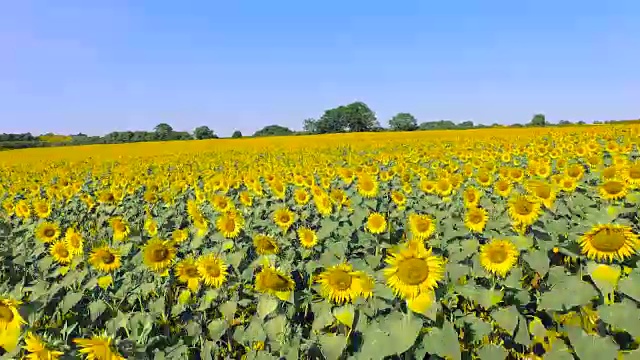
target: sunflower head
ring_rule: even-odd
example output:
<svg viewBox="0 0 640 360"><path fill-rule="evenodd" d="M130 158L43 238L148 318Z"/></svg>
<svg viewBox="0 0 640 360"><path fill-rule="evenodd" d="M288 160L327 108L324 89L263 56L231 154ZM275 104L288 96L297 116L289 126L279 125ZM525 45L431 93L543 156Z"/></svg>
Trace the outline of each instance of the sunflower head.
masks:
<svg viewBox="0 0 640 360"><path fill-rule="evenodd" d="M311 248L317 244L318 240L318 238L314 230L304 227L298 229L297 234L298 232L298 238L299 240L301 245L306 248Z"/></svg>
<svg viewBox="0 0 640 360"><path fill-rule="evenodd" d="M99 246L101 247L94 248L89 256L89 263L94 267L101 271L106 272L111 272L116 270L121 267L120 255L116 249L113 249L108 246Z"/></svg>
<svg viewBox="0 0 640 360"><path fill-rule="evenodd" d="M513 221L525 225L530 225L534 223L539 216L541 209L541 204L535 198L524 195L515 195L509 202L509 207L508 211Z"/></svg>
<svg viewBox="0 0 640 360"><path fill-rule="evenodd" d="M270 255L279 253L279 248L275 239L269 235L263 234L258 234L253 237L253 244L256 250L259 255Z"/></svg>
<svg viewBox="0 0 640 360"><path fill-rule="evenodd" d="M511 241L507 240L494 239L482 246L480 253L480 264L489 272L504 277L515 265L519 256L519 252L515 245Z"/></svg>
<svg viewBox="0 0 640 360"><path fill-rule="evenodd" d="M185 228L186 229L177 229L172 232L172 239L175 243L179 244L185 242L189 237L189 230Z"/></svg>
<svg viewBox="0 0 640 360"><path fill-rule="evenodd" d="M66 242L58 240L52 244L49 250L52 257L57 263L65 265L71 262L73 258L73 254L66 244Z"/></svg>
<svg viewBox="0 0 640 360"><path fill-rule="evenodd" d="M424 214L411 214L409 217L409 228L411 232L412 238L418 240L424 240L430 237L435 231L435 223L432 217L428 215Z"/></svg>
<svg viewBox="0 0 640 360"><path fill-rule="evenodd" d="M468 209L465 215L465 226L474 232L482 232L487 223L488 219L488 213L485 209L478 207L473 207Z"/></svg>
<svg viewBox="0 0 640 360"><path fill-rule="evenodd" d="M354 271L351 265L347 263L342 263L328 268L317 276L317 281L320 286L322 295L328 300L338 304L351 302L359 296L366 298L372 296L373 288L373 279L365 273L361 271Z"/></svg>
<svg viewBox="0 0 640 360"><path fill-rule="evenodd" d="M290 275L286 274L273 266L266 266L256 275L255 282L255 287L256 291L274 295L284 301L289 299L292 291L295 289L295 283Z"/></svg>
<svg viewBox="0 0 640 360"><path fill-rule="evenodd" d="M211 253L211 254L202 255L196 262L198 273L205 284L217 288L221 287L226 282L228 273L228 267L223 260L216 255Z"/></svg>
<svg viewBox="0 0 640 360"><path fill-rule="evenodd" d="M276 210L273 216L275 224L280 227L283 231L287 231L292 224L295 220L295 216L289 209L285 208L281 208Z"/></svg>
<svg viewBox="0 0 640 360"><path fill-rule="evenodd" d="M81 234L76 230L70 227L65 233L64 242L70 252L74 255L82 254L84 250L84 240Z"/></svg>
<svg viewBox="0 0 640 360"><path fill-rule="evenodd" d="M6 298L0 298L0 330L11 330L20 329L21 325L26 323L19 313L18 306L22 303L19 301Z"/></svg>
<svg viewBox="0 0 640 360"><path fill-rule="evenodd" d="M603 183L599 188L599 193L601 198L607 200L616 200L624 198L627 194L627 185L624 181L615 179L609 179Z"/></svg>
<svg viewBox="0 0 640 360"><path fill-rule="evenodd" d="M36 231L36 238L45 243L50 243L58 239L60 235L60 229L58 225L54 223L48 222L43 222L37 226Z"/></svg>
<svg viewBox="0 0 640 360"><path fill-rule="evenodd" d="M126 239L130 233L130 229L127 223L120 217L116 217L109 220L110 225L113 232L113 236L114 240L121 241Z"/></svg>
<svg viewBox="0 0 640 360"><path fill-rule="evenodd" d="M225 238L233 239L237 237L240 233L244 224L244 220L240 214L234 211L224 213L217 218L215 223L218 230Z"/></svg>
<svg viewBox="0 0 640 360"><path fill-rule="evenodd" d="M384 232L387 228L387 224L386 220L382 214L376 212L369 215L367 219L366 226L367 230L373 234L380 234Z"/></svg>
<svg viewBox="0 0 640 360"><path fill-rule="evenodd" d="M170 266L176 255L176 249L170 242L155 238L150 240L144 247L142 252L144 264L152 270L158 272L163 272Z"/></svg>
<svg viewBox="0 0 640 360"><path fill-rule="evenodd" d="M596 225L582 236L579 241L582 253L592 260L605 260L610 262L616 259L623 260L636 254L640 246L640 241L637 234L634 233L631 227L622 225L608 224Z"/></svg>
<svg viewBox="0 0 640 360"><path fill-rule="evenodd" d="M27 352L26 359L38 360L42 359L51 360L57 360L64 353L62 352L49 349L45 341L40 337L32 332L28 332L25 338L25 346L22 348Z"/></svg>
<svg viewBox="0 0 640 360"><path fill-rule="evenodd" d="M79 348L79 352L85 355L87 359L92 360L104 359L115 360L125 360L112 346L112 339L109 337L104 335L102 336L94 336L88 339L77 338L72 340Z"/></svg>
<svg viewBox="0 0 640 360"><path fill-rule="evenodd" d="M197 291L201 278L197 266L196 261L192 258L185 258L176 265L175 270L176 276L181 283L187 284L189 288L193 291Z"/></svg>
<svg viewBox="0 0 640 360"><path fill-rule="evenodd" d="M410 299L416 297L421 293L431 291L438 286L438 282L444 278L444 262L442 258L433 254L431 250L426 248L423 241L411 240L390 252L385 261L388 265L384 270L384 274L387 279L388 286L391 287L395 294L403 298Z"/></svg>

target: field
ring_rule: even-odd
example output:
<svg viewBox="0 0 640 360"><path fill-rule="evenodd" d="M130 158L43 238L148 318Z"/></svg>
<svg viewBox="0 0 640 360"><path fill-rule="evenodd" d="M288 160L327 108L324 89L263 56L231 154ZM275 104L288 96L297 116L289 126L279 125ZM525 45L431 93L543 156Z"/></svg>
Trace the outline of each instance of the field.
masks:
<svg viewBox="0 0 640 360"><path fill-rule="evenodd" d="M309 359L442 359L640 359L639 195L640 169L638 141L640 126L611 126L356 134L50 148L0 152L0 345L7 358L51 359L85 357L89 359Z"/></svg>

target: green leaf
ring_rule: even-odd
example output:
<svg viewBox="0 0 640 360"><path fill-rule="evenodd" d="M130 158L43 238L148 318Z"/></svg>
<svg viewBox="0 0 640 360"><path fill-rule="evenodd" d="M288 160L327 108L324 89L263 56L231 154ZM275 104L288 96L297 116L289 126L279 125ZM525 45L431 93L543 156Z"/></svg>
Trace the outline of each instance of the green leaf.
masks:
<svg viewBox="0 0 640 360"><path fill-rule="evenodd" d="M521 235L519 236L513 236L509 238L520 251L529 249L533 247L533 239L530 237Z"/></svg>
<svg viewBox="0 0 640 360"><path fill-rule="evenodd" d="M490 323L488 323L481 319L473 315L467 315L461 320L469 324L472 331L473 339L474 342L480 342L484 336L489 335L492 331L492 327Z"/></svg>
<svg viewBox="0 0 640 360"><path fill-rule="evenodd" d="M312 304L312 310L314 314L314 320L312 324L312 330L319 330L333 323L334 318L332 312L331 305L325 302L317 303Z"/></svg>
<svg viewBox="0 0 640 360"><path fill-rule="evenodd" d="M491 313L491 317L497 322L499 326L505 330L511 335L513 335L515 331L518 324L518 320L520 315L516 307L513 305L507 308L502 308Z"/></svg>
<svg viewBox="0 0 640 360"><path fill-rule="evenodd" d="M220 311L227 321L233 321L235 317L235 313L237 309L237 302L235 301L228 301L220 305L219 309Z"/></svg>
<svg viewBox="0 0 640 360"><path fill-rule="evenodd" d="M278 315L266 323L265 326L266 333L270 340L277 341L284 332L285 332L288 320L284 315Z"/></svg>
<svg viewBox="0 0 640 360"><path fill-rule="evenodd" d="M598 295L596 289L590 284L583 281L576 276L566 276L566 279L563 284L555 286L549 292L543 293L540 297L540 301L539 306L541 309L554 310L558 311L585 304Z"/></svg>
<svg viewBox="0 0 640 360"><path fill-rule="evenodd" d="M476 286L475 294L470 298L480 304L483 308L488 309L494 306L503 300L504 294L501 290L491 289L484 289Z"/></svg>
<svg viewBox="0 0 640 360"><path fill-rule="evenodd" d="M490 359L494 360L505 359L507 355L507 351L503 348L497 345L489 344L484 346L478 350L478 355L480 359Z"/></svg>
<svg viewBox="0 0 640 360"><path fill-rule="evenodd" d="M635 303L625 299L623 302L600 306L598 309L600 319L612 326L617 330L623 330L629 333L635 338L639 338L640 336L640 316L640 309L638 309Z"/></svg>
<svg viewBox="0 0 640 360"><path fill-rule="evenodd" d="M382 324L388 333L393 346L394 351L397 355L406 351L414 345L424 323L418 317L411 315L403 315L399 314L396 316L389 315Z"/></svg>
<svg viewBox="0 0 640 360"><path fill-rule="evenodd" d="M335 360L339 359L343 351L347 344L347 338L342 335L326 334L320 336L319 339L321 350L323 354L327 360Z"/></svg>
<svg viewBox="0 0 640 360"><path fill-rule="evenodd" d="M460 343L458 339L458 335L452 323L445 321L442 328L432 328L428 334L423 339L422 343L426 348L428 352L448 359L459 360L461 359Z"/></svg>
<svg viewBox="0 0 640 360"><path fill-rule="evenodd" d="M64 297L62 301L61 313L65 314L70 310L82 299L83 295L83 293L79 292L68 292Z"/></svg>
<svg viewBox="0 0 640 360"><path fill-rule="evenodd" d="M332 310L333 314L336 319L341 323L351 328L352 329L355 318L355 310L353 305L348 304L341 307L337 307Z"/></svg>
<svg viewBox="0 0 640 360"><path fill-rule="evenodd" d="M220 338L225 332L228 328L228 322L223 319L215 319L210 322L207 327L208 332L211 339L211 340L216 341L220 339Z"/></svg>
<svg viewBox="0 0 640 360"><path fill-rule="evenodd" d="M609 338L604 338L597 336L586 334L581 328L575 327L570 327L567 332L571 343L576 353L581 360L590 360L613 359L617 359L618 346Z"/></svg>
<svg viewBox="0 0 640 360"><path fill-rule="evenodd" d="M510 288L517 289L522 289L521 280L523 276L522 269L517 266L512 269L507 277L504 281L503 284L508 287Z"/></svg>
<svg viewBox="0 0 640 360"><path fill-rule="evenodd" d="M543 278L549 270L550 266L550 262L547 253L543 251L532 251L532 252L525 254L523 258L528 263L531 268L540 274Z"/></svg>
<svg viewBox="0 0 640 360"><path fill-rule="evenodd" d="M106 310L107 306L105 302L99 299L98 300L91 302L89 305L90 318L92 322L95 322L98 317Z"/></svg>
<svg viewBox="0 0 640 360"><path fill-rule="evenodd" d="M278 300L271 296L267 295L262 295L259 299L257 307L257 312L260 319L264 319L266 317L271 313L277 309L278 305Z"/></svg>
<svg viewBox="0 0 640 360"><path fill-rule="evenodd" d="M618 284L618 290L633 299L640 302L640 274L635 271L631 273L625 278L620 280Z"/></svg>

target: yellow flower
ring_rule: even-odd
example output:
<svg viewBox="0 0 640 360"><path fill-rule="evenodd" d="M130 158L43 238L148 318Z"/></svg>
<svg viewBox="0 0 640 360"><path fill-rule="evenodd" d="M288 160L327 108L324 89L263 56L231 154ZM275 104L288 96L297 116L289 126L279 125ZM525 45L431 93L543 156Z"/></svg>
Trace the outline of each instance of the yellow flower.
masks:
<svg viewBox="0 0 640 360"><path fill-rule="evenodd" d="M432 254L431 249L426 249L423 241L417 240L411 240L394 250L390 251L385 261L389 266L383 270L388 286L393 290L396 295L406 299L410 299L416 297L421 293L431 291L438 286L438 282L444 278L444 262L442 258Z"/></svg>
<svg viewBox="0 0 640 360"><path fill-rule="evenodd" d="M116 249L113 249L107 246L99 246L101 247L94 248L89 256L89 263L94 267L101 271L106 272L111 272L116 270L121 267L121 263L120 256Z"/></svg>
<svg viewBox="0 0 640 360"><path fill-rule="evenodd" d="M291 294L295 288L295 283L290 276L271 266L266 266L256 275L255 282L255 287L256 291L274 295L284 301L288 300L290 298Z"/></svg>
<svg viewBox="0 0 640 360"><path fill-rule="evenodd" d="M73 339L73 342L79 346L79 352L85 356L87 360L124 360L124 357L120 356L117 351L112 348L112 340L109 336L94 336L89 339L83 339L79 338Z"/></svg>
<svg viewBox="0 0 640 360"><path fill-rule="evenodd" d="M300 227L297 232L298 234L298 238L302 246L306 248L311 248L317 244L318 240L318 238L315 232L315 231L305 227Z"/></svg>
<svg viewBox="0 0 640 360"><path fill-rule="evenodd" d="M154 237L158 234L158 226L157 222L153 219L148 217L145 221L144 225L144 229L147 233L149 236Z"/></svg>
<svg viewBox="0 0 640 360"><path fill-rule="evenodd" d="M286 232L295 220L295 215L289 209L285 208L278 208L274 213L273 217L274 221L282 230Z"/></svg>
<svg viewBox="0 0 640 360"><path fill-rule="evenodd" d="M321 287L321 292L323 296L330 301L339 304L345 303L350 303L359 296L367 298L371 296L372 292L372 279L366 274L360 271L354 271L351 265L347 263L342 263L337 265L330 267L318 275L317 280Z"/></svg>
<svg viewBox="0 0 640 360"><path fill-rule="evenodd" d="M103 289L106 289L113 284L113 279L111 275L108 275L97 278L97 282L98 286Z"/></svg>
<svg viewBox="0 0 640 360"><path fill-rule="evenodd" d="M47 222L43 222L38 225L36 229L36 238L45 243L50 243L58 239L60 235L60 229L58 225L54 223Z"/></svg>
<svg viewBox="0 0 640 360"><path fill-rule="evenodd" d="M227 266L224 261L214 254L208 254L200 257L196 263L197 269L200 276L205 284L217 288L221 287L227 279Z"/></svg>
<svg viewBox="0 0 640 360"><path fill-rule="evenodd" d="M634 233L631 227L622 225L606 224L595 226L581 237L579 241L582 253L592 260L606 260L610 262L616 259L623 260L634 255L640 246L638 235Z"/></svg>
<svg viewBox="0 0 640 360"><path fill-rule="evenodd" d="M412 238L418 240L425 240L431 236L435 231L435 225L433 219L429 215L421 214L411 214L408 219L409 221L409 227L411 234Z"/></svg>
<svg viewBox="0 0 640 360"><path fill-rule="evenodd" d="M515 195L509 202L509 206L508 210L509 214L513 221L520 224L525 225L531 225L537 220L540 213L540 203L530 197L523 195Z"/></svg>
<svg viewBox="0 0 640 360"><path fill-rule="evenodd" d="M258 234L253 237L253 244L256 250L259 255L270 255L279 253L279 248L275 239L268 235L262 234Z"/></svg>
<svg viewBox="0 0 640 360"><path fill-rule="evenodd" d="M21 326L26 323L20 314L17 307L21 304L19 301L5 298L0 298L0 347L9 352L13 351L17 346L21 330Z"/></svg>
<svg viewBox="0 0 640 360"><path fill-rule="evenodd" d="M142 251L143 259L144 264L153 271L161 273L165 271L170 266L176 255L176 249L170 242L155 238L150 240L144 247Z"/></svg>
<svg viewBox="0 0 640 360"><path fill-rule="evenodd" d="M184 259L177 264L175 268L175 272L179 282L187 284L188 288L195 292L199 287L201 279L198 270L196 263L194 259L189 257Z"/></svg>
<svg viewBox="0 0 640 360"><path fill-rule="evenodd" d="M599 193L601 198L607 200L616 200L624 198L628 192L626 183L619 180L611 179L604 182L599 188Z"/></svg>
<svg viewBox="0 0 640 360"><path fill-rule="evenodd" d="M302 188L301 188L294 190L294 201L295 201L297 205L301 206L305 205L309 202L310 198L309 194Z"/></svg>
<svg viewBox="0 0 640 360"><path fill-rule="evenodd" d="M489 272L504 277L515 265L519 256L519 252L514 244L508 240L500 240L494 239L481 247L480 254L480 264Z"/></svg>
<svg viewBox="0 0 640 360"><path fill-rule="evenodd" d="M179 244L185 242L189 237L189 230L187 229L177 229L172 232L172 239L175 243Z"/></svg>
<svg viewBox="0 0 640 360"><path fill-rule="evenodd" d="M480 191L473 187L468 187L464 190L463 195L464 205L467 207L476 207L479 202L481 195Z"/></svg>
<svg viewBox="0 0 640 360"><path fill-rule="evenodd" d="M53 243L49 249L50 253L53 258L57 263L65 265L70 263L73 258L73 254L67 246L65 242L60 240Z"/></svg>
<svg viewBox="0 0 640 360"><path fill-rule="evenodd" d="M81 234L76 230L72 228L68 228L65 233L64 241L67 248L73 255L78 255L83 254L84 250L84 240Z"/></svg>
<svg viewBox="0 0 640 360"><path fill-rule="evenodd" d="M471 231L479 233L483 231L487 223L488 219L488 215L487 210L479 207L473 207L468 209L465 215L465 226L471 230Z"/></svg>
<svg viewBox="0 0 640 360"><path fill-rule="evenodd" d="M366 198L373 198L377 196L378 192L378 183L373 177L369 175L365 174L358 176L357 185L357 190L360 195Z"/></svg>
<svg viewBox="0 0 640 360"><path fill-rule="evenodd" d="M380 234L384 232L387 228L387 224L386 220L382 214L376 212L369 215L367 220L366 225L367 230L373 234Z"/></svg>
<svg viewBox="0 0 640 360"><path fill-rule="evenodd" d="M216 219L216 227L221 234L226 238L234 239L239 235L244 225L244 220L240 214L234 211L230 211L224 213Z"/></svg>
<svg viewBox="0 0 640 360"><path fill-rule="evenodd" d="M46 199L40 199L33 202L33 208L35 213L39 218L44 219L48 217L51 213L51 207L49 203Z"/></svg>
<svg viewBox="0 0 640 360"><path fill-rule="evenodd" d="M28 332L25 338L25 345L23 348L26 352L25 358L31 360L57 360L64 353L59 351L51 350L48 348L46 343L38 336L32 332Z"/></svg>
<svg viewBox="0 0 640 360"><path fill-rule="evenodd" d="M31 214L31 210L29 205L27 201L25 200L22 200L18 201L15 207L15 214L19 217L24 219L29 218Z"/></svg>
<svg viewBox="0 0 640 360"><path fill-rule="evenodd" d="M114 240L119 241L125 240L129 235L130 229L127 223L120 217L116 217L109 220L109 222L113 232L113 236Z"/></svg>

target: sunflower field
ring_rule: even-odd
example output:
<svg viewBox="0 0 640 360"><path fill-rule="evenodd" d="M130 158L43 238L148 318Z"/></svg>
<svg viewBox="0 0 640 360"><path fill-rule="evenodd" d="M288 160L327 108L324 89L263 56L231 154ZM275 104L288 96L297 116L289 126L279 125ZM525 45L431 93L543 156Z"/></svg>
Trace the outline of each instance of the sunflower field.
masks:
<svg viewBox="0 0 640 360"><path fill-rule="evenodd" d="M640 250L638 211L640 200L640 126L607 126L358 134L195 141L13 150L0 155L0 357L35 359L454 359L640 359Z"/></svg>

